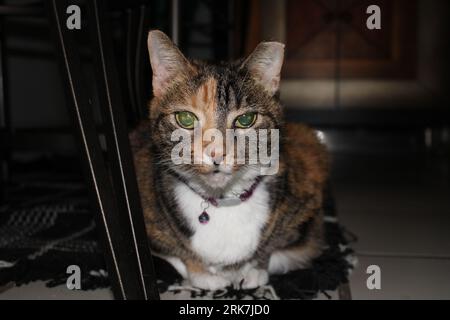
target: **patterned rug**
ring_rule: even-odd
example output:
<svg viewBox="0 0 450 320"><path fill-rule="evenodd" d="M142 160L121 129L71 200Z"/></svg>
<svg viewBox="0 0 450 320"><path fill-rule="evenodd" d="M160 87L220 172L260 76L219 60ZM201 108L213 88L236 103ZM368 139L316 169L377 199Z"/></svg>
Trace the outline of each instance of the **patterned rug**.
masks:
<svg viewBox="0 0 450 320"><path fill-rule="evenodd" d="M16 185L10 189L7 203L0 206L0 287L10 284L21 285L38 280L44 280L49 287L65 284L69 275L66 271L69 265L78 265L81 270L81 290L88 290L110 286L102 253L97 241L96 227L87 198L86 190L81 182L65 181L59 179ZM327 248L322 255L314 261L310 269L294 271L284 275L271 276L269 285L253 290L241 290L232 287L212 292L186 286L181 277L168 263L158 258L154 259L158 285L162 298L179 299L205 298L210 299L312 299L322 293L328 296L327 292L335 291L341 284L347 283L349 273L353 267L355 259L349 244L355 238L338 223L332 198L328 195L325 207L325 224Z"/></svg>

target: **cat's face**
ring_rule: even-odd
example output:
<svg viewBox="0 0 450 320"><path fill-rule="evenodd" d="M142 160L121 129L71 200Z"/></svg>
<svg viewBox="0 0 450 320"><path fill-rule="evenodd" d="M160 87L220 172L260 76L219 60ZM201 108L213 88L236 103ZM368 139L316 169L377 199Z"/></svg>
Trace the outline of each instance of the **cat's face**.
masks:
<svg viewBox="0 0 450 320"><path fill-rule="evenodd" d="M153 72L153 89L154 97L151 103L152 137L156 155L156 160L160 165L162 170L169 170L186 181L193 182L211 191L222 191L241 180L253 181L259 174L259 163L248 164L249 152L245 152L246 163L238 163L237 140L239 136L253 137L251 131L258 133L260 129L279 129L282 122L281 107L276 96L278 90L284 49L284 45L275 42L261 43L245 61L218 65L211 65L188 61L162 32L152 31L149 35L148 42L150 58ZM181 140L172 141L174 136L190 137L188 162L177 164L173 161L174 150ZM257 139L244 140L247 145L253 143L257 146ZM233 147L229 142L230 138L235 142Z"/></svg>

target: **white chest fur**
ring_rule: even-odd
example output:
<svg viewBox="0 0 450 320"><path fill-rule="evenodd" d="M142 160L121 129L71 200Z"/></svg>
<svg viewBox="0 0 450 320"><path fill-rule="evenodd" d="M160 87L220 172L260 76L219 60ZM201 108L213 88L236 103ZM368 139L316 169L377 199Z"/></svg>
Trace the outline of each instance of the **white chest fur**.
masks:
<svg viewBox="0 0 450 320"><path fill-rule="evenodd" d="M191 241L192 249L203 258L206 262L217 265L235 263L251 256L255 251L259 242L261 230L267 220L269 213L268 203L269 199L269 195L265 184L261 183L255 190L250 198L243 202L235 206L223 207L215 207L210 205L207 211L210 217L208 224L200 224L198 218L202 211L201 206L203 199L184 184L181 183L176 186L175 191L178 203L185 217L194 231Z"/></svg>

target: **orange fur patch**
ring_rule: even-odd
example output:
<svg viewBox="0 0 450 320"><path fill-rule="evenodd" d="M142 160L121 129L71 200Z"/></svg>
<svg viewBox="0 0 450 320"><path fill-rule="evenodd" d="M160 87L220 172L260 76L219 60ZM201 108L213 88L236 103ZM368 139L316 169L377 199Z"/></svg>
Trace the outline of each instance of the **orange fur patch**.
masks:
<svg viewBox="0 0 450 320"><path fill-rule="evenodd" d="M203 129L204 130L216 127L215 117L217 104L216 103L217 81L211 77L202 84L197 91L191 98L192 107L197 110L203 114L205 118L205 123Z"/></svg>

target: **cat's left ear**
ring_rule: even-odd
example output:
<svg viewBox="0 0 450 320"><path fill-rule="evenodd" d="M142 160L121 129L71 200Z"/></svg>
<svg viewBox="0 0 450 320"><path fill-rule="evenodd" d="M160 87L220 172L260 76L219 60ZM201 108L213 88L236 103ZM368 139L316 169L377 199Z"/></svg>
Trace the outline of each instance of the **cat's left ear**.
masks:
<svg viewBox="0 0 450 320"><path fill-rule="evenodd" d="M158 30L149 31L148 38L148 50L153 74L153 78L152 82L153 86L153 92L155 97L163 95L173 79L182 74L186 74L193 70L190 64L180 51L172 42L166 34Z"/></svg>
<svg viewBox="0 0 450 320"><path fill-rule="evenodd" d="M272 96L279 90L280 74L284 58L284 49L285 45L279 42L261 42L248 58L244 61L243 66L247 68L249 72L257 82L261 84Z"/></svg>

